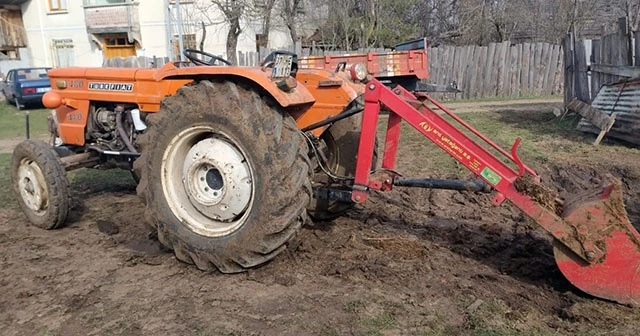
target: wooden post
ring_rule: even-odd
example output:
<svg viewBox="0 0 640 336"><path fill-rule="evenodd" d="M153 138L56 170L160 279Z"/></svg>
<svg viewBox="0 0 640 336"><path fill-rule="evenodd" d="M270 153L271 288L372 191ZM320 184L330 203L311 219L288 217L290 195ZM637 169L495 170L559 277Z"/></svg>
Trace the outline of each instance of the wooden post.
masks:
<svg viewBox="0 0 640 336"><path fill-rule="evenodd" d="M635 43L635 66L640 66L640 31L636 31L634 35Z"/></svg>
<svg viewBox="0 0 640 336"><path fill-rule="evenodd" d="M567 106L568 109L577 113L584 117L587 120L600 129L601 131L599 135L594 143L597 146L614 125L616 118L615 113L610 116L598 109L577 99L573 99Z"/></svg>
<svg viewBox="0 0 640 336"><path fill-rule="evenodd" d="M572 34L567 34L563 42L564 56L564 73L565 77L564 84L564 102L566 107L573 99L574 97L573 82L574 84L574 62L573 51Z"/></svg>
<svg viewBox="0 0 640 336"><path fill-rule="evenodd" d="M632 48L631 47L631 42L630 35L628 29L628 22L626 17L621 17L618 22L619 26L620 50L620 62L618 65L633 65L633 60L631 52Z"/></svg>
<svg viewBox="0 0 640 336"><path fill-rule="evenodd" d="M591 75L591 95L593 101L600 89L601 85L601 74L592 70ZM601 41L599 40L592 40L592 53L591 64L599 64L601 61L600 55Z"/></svg>

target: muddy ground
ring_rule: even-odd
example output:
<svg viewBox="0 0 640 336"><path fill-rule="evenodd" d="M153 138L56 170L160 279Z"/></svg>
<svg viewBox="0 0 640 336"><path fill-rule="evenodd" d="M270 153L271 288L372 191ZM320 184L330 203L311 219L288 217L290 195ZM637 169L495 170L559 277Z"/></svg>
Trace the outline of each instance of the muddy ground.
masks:
<svg viewBox="0 0 640 336"><path fill-rule="evenodd" d="M549 237L511 205L492 207L490 195L426 190L399 190L372 197L371 201L354 209L346 217L331 222L309 223L302 231L298 240L270 264L245 274L229 275L202 272L175 259L171 253L162 249L143 222L141 204L135 194L135 185L126 172L79 172L70 176L75 206L67 228L46 232L30 226L11 200L0 211L0 335L517 335L631 335L640 330L640 310L589 297L570 285L556 268ZM634 224L640 224L640 151L610 141L596 149L589 144L595 136L583 136L558 123L551 112L553 103L520 108L500 106L491 111L469 117L506 145L514 139L510 134L523 134L530 147L523 148L523 156L543 177L544 183L570 194L597 184L605 170L623 179L627 209ZM468 173L418 137L404 136L398 169L408 175L457 176L468 177Z"/></svg>

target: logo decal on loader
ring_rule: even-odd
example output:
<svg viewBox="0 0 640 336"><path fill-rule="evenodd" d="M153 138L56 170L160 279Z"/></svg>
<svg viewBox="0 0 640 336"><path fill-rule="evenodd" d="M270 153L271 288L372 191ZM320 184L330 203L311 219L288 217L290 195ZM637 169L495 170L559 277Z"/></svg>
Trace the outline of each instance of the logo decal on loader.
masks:
<svg viewBox="0 0 640 336"><path fill-rule="evenodd" d="M427 132L431 132L433 129L429 124L425 122L422 122L418 125L421 127Z"/></svg>
<svg viewBox="0 0 640 336"><path fill-rule="evenodd" d="M129 92L133 91L134 84L118 83L108 83L94 82L90 82L88 88L89 90L110 91L114 91Z"/></svg>

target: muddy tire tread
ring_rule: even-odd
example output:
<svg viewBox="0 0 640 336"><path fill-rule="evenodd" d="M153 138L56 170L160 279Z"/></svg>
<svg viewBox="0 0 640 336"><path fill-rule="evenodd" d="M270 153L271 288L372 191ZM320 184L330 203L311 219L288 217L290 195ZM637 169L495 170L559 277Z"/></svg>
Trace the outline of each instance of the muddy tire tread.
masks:
<svg viewBox="0 0 640 336"><path fill-rule="evenodd" d="M142 154L134 163L134 171L141 177L136 191L145 205L145 217L149 224L157 229L160 242L174 251L177 259L190 264L195 264L199 269L209 271L217 269L224 273L234 273L241 272L268 262L285 249L287 245L297 234L307 219L306 206L312 197L310 161L308 157L308 149L293 119L284 112L266 97L262 97L250 88L227 81L220 82L203 81L180 88L176 94L163 100L160 112L151 114L147 119L148 129L140 138L138 143ZM238 242L226 243L221 239L212 238L211 249L202 249L177 236L169 227L164 217L158 218L157 192L153 192L153 185L158 182L152 176L153 155L159 155L154 146L163 140L163 132L171 128L171 122L203 107L223 105L216 113L226 113L222 117L246 128L243 134L255 133L257 138L268 140L266 145L256 140L255 148L262 148L274 162L253 162L254 170L260 170L254 166L271 164L274 170L265 184L272 186L273 192L267 196L254 200L254 210L264 212L264 223L253 233L234 234L233 240L237 238ZM256 201L270 204L256 206ZM224 112L225 107L234 113Z"/></svg>
<svg viewBox="0 0 640 336"><path fill-rule="evenodd" d="M65 223L70 207L70 200L68 188L68 182L65 171L57 154L50 145L42 141L36 140L25 140L14 149L12 160L12 180L14 192L20 205L30 222L37 226L48 230L60 228ZM30 215L30 211L21 198L17 183L17 171L21 160L26 157L29 157L38 164L44 176L48 191L49 199L49 211L42 217Z"/></svg>

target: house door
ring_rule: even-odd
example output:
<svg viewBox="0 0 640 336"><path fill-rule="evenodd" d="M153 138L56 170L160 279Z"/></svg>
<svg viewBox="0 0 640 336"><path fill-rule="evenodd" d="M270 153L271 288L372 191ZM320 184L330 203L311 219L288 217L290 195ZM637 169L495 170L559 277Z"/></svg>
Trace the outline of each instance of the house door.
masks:
<svg viewBox="0 0 640 336"><path fill-rule="evenodd" d="M135 42L129 42L126 34L119 34L113 35L105 36L103 40L104 42L104 58L107 59L115 57L123 57L136 56L136 49Z"/></svg>

